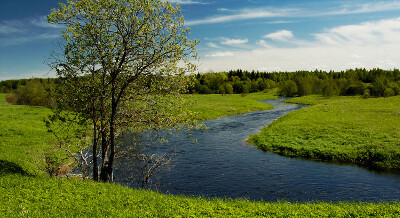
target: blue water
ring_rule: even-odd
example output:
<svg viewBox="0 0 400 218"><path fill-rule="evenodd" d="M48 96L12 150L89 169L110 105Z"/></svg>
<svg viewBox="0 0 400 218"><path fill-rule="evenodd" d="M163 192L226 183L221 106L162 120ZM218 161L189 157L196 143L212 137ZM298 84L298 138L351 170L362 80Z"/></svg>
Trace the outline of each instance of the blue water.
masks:
<svg viewBox="0 0 400 218"><path fill-rule="evenodd" d="M204 122L210 129L206 131L182 131L166 136L168 143L158 143L157 137L151 132L142 133L134 136L130 135L124 139L125 143L131 143L134 138L137 143L137 150L143 153L152 154L172 153L174 157L169 170L165 170L157 174L153 179L154 184L153 189L169 194L229 198L244 198L252 200L259 200L270 201L285 200L298 202L321 201L363 201L368 202L395 201L400 199L400 174L379 173L353 166L341 165L284 157L252 147L244 142L250 135L258 133L261 129L280 117L292 111L300 109L305 106L284 103L280 99L262 101L274 106L273 110L263 111L234 116L230 116ZM135 176L135 167L132 163L121 160L115 171L116 182L133 187L138 187L136 182L126 178ZM191 138L187 134L192 134ZM193 143L194 138L197 142Z"/></svg>

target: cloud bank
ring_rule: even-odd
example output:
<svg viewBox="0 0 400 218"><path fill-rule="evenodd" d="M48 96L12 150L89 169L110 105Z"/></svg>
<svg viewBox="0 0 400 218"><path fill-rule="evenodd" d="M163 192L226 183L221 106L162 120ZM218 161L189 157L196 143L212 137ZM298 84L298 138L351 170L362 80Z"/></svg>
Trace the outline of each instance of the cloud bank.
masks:
<svg viewBox="0 0 400 218"><path fill-rule="evenodd" d="M206 55L206 59L201 62L200 71L205 72L211 70L220 71L234 69L238 69L268 71L282 71L313 70L317 69L324 70L333 70L338 71L353 68L375 68L392 69L400 66L400 17L397 18L381 20L374 22L366 22L355 25L350 25L340 26L325 30L324 32L314 34L314 39L290 48L272 47L264 40L253 42L256 46L249 50L235 51L227 51L213 55ZM282 30L277 32L265 35L264 38L272 40L280 40L295 39L291 32ZM229 69L225 67L229 65Z"/></svg>

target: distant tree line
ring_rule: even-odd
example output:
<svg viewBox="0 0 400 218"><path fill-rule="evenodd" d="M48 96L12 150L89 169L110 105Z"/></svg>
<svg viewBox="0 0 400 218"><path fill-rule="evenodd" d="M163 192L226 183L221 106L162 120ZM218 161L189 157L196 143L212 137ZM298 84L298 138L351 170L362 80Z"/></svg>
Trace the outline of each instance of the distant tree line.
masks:
<svg viewBox="0 0 400 218"><path fill-rule="evenodd" d="M261 91L268 89L279 88L280 95L289 97L298 96L303 96L313 94L320 94L326 96L349 95L362 95L366 97L374 96L379 97L388 97L400 94L400 71L397 69L391 70L373 69L369 70L363 69L354 69L338 72L331 71L329 72L316 70L312 71L280 72L265 73L267 72L244 71L239 69L226 72L198 74L194 75L195 81L191 88L189 89L190 93L209 94L234 94L249 93Z"/></svg>
<svg viewBox="0 0 400 218"><path fill-rule="evenodd" d="M288 97L299 96L303 96L313 94L320 94L327 97L334 96L346 96L361 95L365 97L387 97L400 95L400 71L397 69L391 70L373 69L369 70L363 69L354 69L338 72L329 72L316 70L312 71L280 72L266 73L268 72L244 71L239 69L226 72L197 74L191 75L193 81L188 90L189 93L206 94L245 94L278 88L280 95ZM60 83L57 79L45 79L36 78L32 79L25 79L0 81L0 92L5 93L12 93L12 95L8 96L7 101L19 104L42 106L54 106L54 86Z"/></svg>
<svg viewBox="0 0 400 218"><path fill-rule="evenodd" d="M10 80L0 81L0 92L5 93L11 93L6 98L7 102L14 103L22 105L41 106L46 106L50 107L54 106L55 102L54 97L54 91L53 91L57 81L56 79L51 79L34 78L30 79Z"/></svg>

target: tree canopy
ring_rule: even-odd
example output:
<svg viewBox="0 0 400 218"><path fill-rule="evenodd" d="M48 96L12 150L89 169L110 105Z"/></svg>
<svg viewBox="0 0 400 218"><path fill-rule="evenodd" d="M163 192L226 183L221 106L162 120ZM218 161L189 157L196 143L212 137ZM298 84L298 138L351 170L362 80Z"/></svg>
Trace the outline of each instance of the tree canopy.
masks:
<svg viewBox="0 0 400 218"><path fill-rule="evenodd" d="M93 180L111 181L116 151L116 135L125 127L132 129L161 128L169 127L181 121L182 116L178 115L179 105L176 97L167 95L181 93L187 86L187 77L183 76L185 72L194 70L196 66L189 61L196 59L195 45L199 42L188 39L190 29L184 26L184 20L179 7L165 1L154 0L67 0L67 4L60 3L60 8L52 10L48 18L49 23L63 24L67 28L62 32L64 41L61 55L56 55L51 65L57 72L61 80L59 102L61 106L91 122L93 136L92 147L93 157L99 157L100 163L97 163L97 158L93 158Z"/></svg>

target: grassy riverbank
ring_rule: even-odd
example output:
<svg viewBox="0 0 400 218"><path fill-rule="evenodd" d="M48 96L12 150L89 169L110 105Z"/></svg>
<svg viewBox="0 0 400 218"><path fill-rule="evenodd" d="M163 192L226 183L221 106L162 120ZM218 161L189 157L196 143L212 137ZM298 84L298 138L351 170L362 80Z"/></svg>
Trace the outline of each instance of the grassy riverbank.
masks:
<svg viewBox="0 0 400 218"><path fill-rule="evenodd" d="M201 95L186 95L185 97L186 99L194 101L194 103L186 109L192 111L198 113L197 120L204 120L213 119L224 116L241 114L246 113L253 111L260 110L268 110L273 108L272 106L264 103L259 102L259 100L273 99L277 97L271 94L267 93L252 93L245 96L239 94L225 95L223 96L219 94Z"/></svg>
<svg viewBox="0 0 400 218"><path fill-rule="evenodd" d="M310 107L301 109L282 117L267 127L263 129L261 133L250 137L251 142L261 149L267 151L271 151L282 155L294 157L301 157L309 159L316 159L335 162L355 164L380 169L400 169L400 97L362 99L361 97L341 97L325 98L318 96L307 96L305 97L289 99L288 102L313 105Z"/></svg>
<svg viewBox="0 0 400 218"><path fill-rule="evenodd" d="M0 176L0 197L2 201L0 208L0 216L5 217L16 216L39 217L129 217L209 217L263 217L267 216L278 217L364 217L372 216L385 217L400 216L400 203L381 203L377 204L365 203L300 203L278 202L274 203L252 202L244 200L194 198L179 196L170 196L149 191L134 190L120 185L97 183L86 181L54 179L16 175Z"/></svg>
<svg viewBox="0 0 400 218"><path fill-rule="evenodd" d="M400 203L381 203L377 204L363 203L326 203L322 202L310 203L298 203L280 202L270 203L241 200L195 198L179 196L170 196L149 191L134 190L120 185L99 183L88 181L48 178L43 171L45 155L54 150L52 135L46 132L42 119L51 112L47 109L42 107L33 107L12 105L4 103L5 96L0 94L0 132L1 136L0 147L0 199L2 203L0 207L0 217L12 217L16 216L27 217L144 217L152 216L163 217L189 216L202 217L222 217L231 216L254 217L272 216L277 217L297 217L306 216L331 217L400 216ZM215 100L219 99L214 95Z"/></svg>

